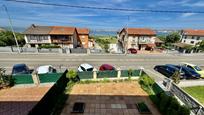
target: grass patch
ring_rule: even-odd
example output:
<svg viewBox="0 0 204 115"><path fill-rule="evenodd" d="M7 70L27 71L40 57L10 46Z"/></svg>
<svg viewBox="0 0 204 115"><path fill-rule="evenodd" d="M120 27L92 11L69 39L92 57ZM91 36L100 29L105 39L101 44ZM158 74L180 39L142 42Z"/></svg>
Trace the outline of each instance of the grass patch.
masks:
<svg viewBox="0 0 204 115"><path fill-rule="evenodd" d="M193 87L187 87L183 88L186 92L196 99L202 104L204 105L204 86L197 86Z"/></svg>

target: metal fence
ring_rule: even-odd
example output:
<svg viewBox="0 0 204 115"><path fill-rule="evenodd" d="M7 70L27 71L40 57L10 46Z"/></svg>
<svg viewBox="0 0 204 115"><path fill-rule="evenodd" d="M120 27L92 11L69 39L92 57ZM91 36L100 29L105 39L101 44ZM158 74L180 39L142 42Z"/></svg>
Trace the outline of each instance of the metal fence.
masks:
<svg viewBox="0 0 204 115"><path fill-rule="evenodd" d="M87 49L79 48L75 48L77 49L70 49L70 53L87 53Z"/></svg>
<svg viewBox="0 0 204 115"><path fill-rule="evenodd" d="M32 75L30 74L21 74L19 75L13 75L12 78L14 79L14 83L17 84L33 84L34 83L32 77Z"/></svg>
<svg viewBox="0 0 204 115"><path fill-rule="evenodd" d="M117 76L117 71L113 70L114 71L98 71L97 74L97 78L116 78Z"/></svg>
<svg viewBox="0 0 204 115"><path fill-rule="evenodd" d="M38 74L40 82L41 83L54 82L55 82L61 77L63 73L49 73L45 74Z"/></svg>
<svg viewBox="0 0 204 115"><path fill-rule="evenodd" d="M21 74L17 75L13 75L12 77L14 80L14 82L16 85L21 84L34 84L34 82L31 74ZM41 74L37 75L39 76L40 83L41 83L56 82L62 75L64 73L50 73L46 74Z"/></svg>
<svg viewBox="0 0 204 115"><path fill-rule="evenodd" d="M82 79L93 79L93 72L89 71L85 71L87 72L79 72L77 73L79 78Z"/></svg>
<svg viewBox="0 0 204 115"><path fill-rule="evenodd" d="M204 115L204 107L192 97L176 85L173 83L172 82L170 89L170 91L174 94L184 103L185 103L186 106L190 107L191 111L196 115Z"/></svg>
<svg viewBox="0 0 204 115"><path fill-rule="evenodd" d="M135 76L139 76L140 72L140 70L121 70L121 77Z"/></svg>

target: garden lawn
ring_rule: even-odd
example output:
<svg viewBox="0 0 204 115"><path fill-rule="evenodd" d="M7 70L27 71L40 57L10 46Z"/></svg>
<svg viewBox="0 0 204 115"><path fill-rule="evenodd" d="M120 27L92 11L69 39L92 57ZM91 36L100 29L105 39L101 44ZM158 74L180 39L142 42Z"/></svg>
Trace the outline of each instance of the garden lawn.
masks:
<svg viewBox="0 0 204 115"><path fill-rule="evenodd" d="M184 90L196 99L201 103L204 105L204 86L197 86L193 87L187 87L183 88Z"/></svg>

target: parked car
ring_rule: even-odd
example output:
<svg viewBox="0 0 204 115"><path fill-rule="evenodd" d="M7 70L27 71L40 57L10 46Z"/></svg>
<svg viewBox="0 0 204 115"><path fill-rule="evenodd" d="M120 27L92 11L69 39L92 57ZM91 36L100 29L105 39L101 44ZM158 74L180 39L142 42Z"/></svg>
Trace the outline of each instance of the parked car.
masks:
<svg viewBox="0 0 204 115"><path fill-rule="evenodd" d="M128 51L128 53L135 54L137 54L137 50L134 48L129 48Z"/></svg>
<svg viewBox="0 0 204 115"><path fill-rule="evenodd" d="M108 64L104 64L100 66L99 70L102 71L111 70L115 70L115 69L112 65Z"/></svg>
<svg viewBox="0 0 204 115"><path fill-rule="evenodd" d="M94 68L92 65L85 63L83 64L81 64L78 68L79 73L80 72L87 71L93 71L93 67Z"/></svg>
<svg viewBox="0 0 204 115"><path fill-rule="evenodd" d="M169 65L156 65L154 68L154 70L158 71L160 73L169 78L171 78L173 74L177 71L179 71L179 69L173 66ZM183 76L179 77L182 78L182 77Z"/></svg>
<svg viewBox="0 0 204 115"><path fill-rule="evenodd" d="M178 68L181 73L181 75L182 75L184 79L197 79L201 78L201 75L193 70L194 69L189 68L185 66L180 65L182 66L178 65L171 65L173 66L177 68Z"/></svg>
<svg viewBox="0 0 204 115"><path fill-rule="evenodd" d="M12 75L21 74L30 74L31 72L31 71L26 64L15 64L12 69Z"/></svg>
<svg viewBox="0 0 204 115"><path fill-rule="evenodd" d="M52 73L56 73L56 69L51 65L46 65L42 66L39 66L36 70L38 74Z"/></svg>
<svg viewBox="0 0 204 115"><path fill-rule="evenodd" d="M191 69L192 69L201 75L201 78L204 78L204 70L202 69L198 66L193 64L187 63L183 63L183 65Z"/></svg>

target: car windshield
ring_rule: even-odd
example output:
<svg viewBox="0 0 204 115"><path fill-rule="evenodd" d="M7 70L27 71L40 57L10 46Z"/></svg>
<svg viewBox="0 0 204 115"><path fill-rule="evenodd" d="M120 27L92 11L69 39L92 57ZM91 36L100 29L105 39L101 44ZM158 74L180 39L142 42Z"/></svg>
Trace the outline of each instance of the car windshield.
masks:
<svg viewBox="0 0 204 115"><path fill-rule="evenodd" d="M89 68L89 69L86 70L88 71L93 71L93 68Z"/></svg>
<svg viewBox="0 0 204 115"><path fill-rule="evenodd" d="M198 71L202 71L202 69L200 67L196 66L193 67Z"/></svg>
<svg viewBox="0 0 204 115"><path fill-rule="evenodd" d="M86 70L84 67L80 66L83 71L87 71Z"/></svg>
<svg viewBox="0 0 204 115"><path fill-rule="evenodd" d="M27 71L25 67L17 67L13 69L13 74L20 73L26 73Z"/></svg>

